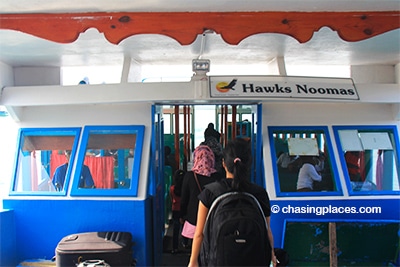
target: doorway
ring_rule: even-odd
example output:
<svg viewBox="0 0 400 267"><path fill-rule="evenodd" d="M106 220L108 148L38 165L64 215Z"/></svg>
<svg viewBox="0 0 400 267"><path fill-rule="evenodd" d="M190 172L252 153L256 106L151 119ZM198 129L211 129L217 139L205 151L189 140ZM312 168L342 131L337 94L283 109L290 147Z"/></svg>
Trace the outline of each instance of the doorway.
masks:
<svg viewBox="0 0 400 267"><path fill-rule="evenodd" d="M160 171L155 173L160 177L153 179L156 181L154 185L157 190L153 190L155 202L154 213L159 215L155 217L154 226L158 229L164 229L163 236L167 235L172 213L169 189L172 184L174 171L180 169L186 171L190 171L192 164L192 153L199 144L204 141L204 131L211 122L214 127L221 135L219 142L220 142L223 148L227 142L234 138L246 138L251 144L253 158L251 176L251 181L265 187L264 180L262 176L262 162L261 113L261 104L218 104L214 105L159 105L155 107L156 114L155 118L159 120L155 125L157 130L153 132L158 137L152 140L158 147L160 158ZM157 244L165 244L156 237L154 241ZM156 251L162 249L158 247ZM168 162L174 162L167 165ZM170 250L162 248L166 251Z"/></svg>

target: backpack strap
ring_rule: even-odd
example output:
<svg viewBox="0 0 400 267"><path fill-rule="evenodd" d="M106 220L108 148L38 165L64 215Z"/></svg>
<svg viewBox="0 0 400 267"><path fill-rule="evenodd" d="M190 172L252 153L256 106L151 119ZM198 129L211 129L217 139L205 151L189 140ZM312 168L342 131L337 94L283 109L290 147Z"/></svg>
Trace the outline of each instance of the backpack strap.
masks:
<svg viewBox="0 0 400 267"><path fill-rule="evenodd" d="M196 182L200 192L202 192L202 189L198 180L197 175L195 172L193 172L194 176Z"/></svg>

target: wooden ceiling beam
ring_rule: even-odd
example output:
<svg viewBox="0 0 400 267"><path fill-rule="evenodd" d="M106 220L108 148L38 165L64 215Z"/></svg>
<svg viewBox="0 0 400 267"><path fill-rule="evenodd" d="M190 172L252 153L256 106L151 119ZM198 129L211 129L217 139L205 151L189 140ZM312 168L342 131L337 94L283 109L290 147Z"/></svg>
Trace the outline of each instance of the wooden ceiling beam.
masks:
<svg viewBox="0 0 400 267"><path fill-rule="evenodd" d="M139 34L159 34L171 37L176 40L182 45L188 45L194 42L198 34L211 31L221 35L225 42L235 46L248 36L264 33L277 33L291 36L301 43L305 43L311 39L314 33L323 27L328 27L337 32L341 39L350 42L360 41L400 28L400 11L372 12L365 12L133 12L129 13L123 12L114 13L100 12L95 13L29 14L0 14L0 29L4 29L19 31L52 41L60 43L72 43L78 38L80 34L90 28L96 28L99 32L104 33L106 39L113 44L117 44L128 37Z"/></svg>

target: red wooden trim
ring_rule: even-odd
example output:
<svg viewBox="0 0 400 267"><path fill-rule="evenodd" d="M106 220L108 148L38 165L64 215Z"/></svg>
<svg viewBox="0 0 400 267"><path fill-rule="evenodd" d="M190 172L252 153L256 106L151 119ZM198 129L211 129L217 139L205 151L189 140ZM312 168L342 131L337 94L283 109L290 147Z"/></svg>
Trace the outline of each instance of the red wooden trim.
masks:
<svg viewBox="0 0 400 267"><path fill-rule="evenodd" d="M197 35L207 30L211 30L221 35L228 44L236 45L242 40L251 35L262 33L277 33L291 36L301 43L309 41L315 32L322 27L326 26L337 32L341 39L351 42L364 40L383 33L400 28L400 11L388 11L386 12L154 12L108 13L104 12L92 13L34 14L0 14L0 29L6 29L19 31L52 41L63 43L70 43L75 41L81 33L90 28L95 28L104 34L107 40L116 45L129 36L139 34L159 34L168 36L176 40L183 45L191 44L195 40Z"/></svg>

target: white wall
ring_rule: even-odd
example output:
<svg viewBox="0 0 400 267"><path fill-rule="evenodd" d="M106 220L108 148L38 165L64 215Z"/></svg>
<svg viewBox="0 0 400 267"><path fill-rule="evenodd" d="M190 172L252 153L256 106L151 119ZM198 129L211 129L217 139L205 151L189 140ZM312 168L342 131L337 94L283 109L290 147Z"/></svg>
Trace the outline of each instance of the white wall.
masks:
<svg viewBox="0 0 400 267"><path fill-rule="evenodd" d="M13 68L10 66L0 61L0 88L2 88L6 86L12 86L14 85L14 81Z"/></svg>
<svg viewBox="0 0 400 267"><path fill-rule="evenodd" d="M78 127L86 125L125 125L140 124L150 126L151 117L150 112L150 103L136 103L134 104L127 104L81 105L68 105L46 106L37 106L23 107L20 126L23 127Z"/></svg>
<svg viewBox="0 0 400 267"><path fill-rule="evenodd" d="M379 65L357 66L351 66L351 75L355 83L364 84L394 84L394 90L392 94L387 91L374 89L368 92L367 98L373 101L380 98L392 98L392 112L394 120L400 121L400 63L394 65ZM360 94L364 93L361 90Z"/></svg>
<svg viewBox="0 0 400 267"><path fill-rule="evenodd" d="M351 76L355 83L370 83L374 84L379 83L395 83L395 65L375 65L367 66L363 65L361 66L351 66Z"/></svg>
<svg viewBox="0 0 400 267"><path fill-rule="evenodd" d="M17 131L17 127L14 121L9 117L0 117L0 199L2 199L8 192L11 179L14 160L14 155ZM14 81L13 68L10 66L0 61L0 90L6 86L14 86ZM0 200L0 210L2 207L2 203ZM0 92L0 99L1 97L1 90Z"/></svg>
<svg viewBox="0 0 400 267"><path fill-rule="evenodd" d="M15 86L25 86L46 85L60 85L61 78L60 69L59 67L14 67L14 82Z"/></svg>
<svg viewBox="0 0 400 267"><path fill-rule="evenodd" d="M0 117L0 200L9 193L10 183L12 177L15 157L16 141L18 130L18 125L9 117ZM0 201L0 210L2 207L2 201Z"/></svg>
<svg viewBox="0 0 400 267"><path fill-rule="evenodd" d="M263 125L333 125L337 124L344 125L349 124L356 125L369 124L367 125L378 124L393 124L392 104L364 103L338 103L334 102L318 103L301 103L277 102L275 103L265 103L263 106Z"/></svg>

